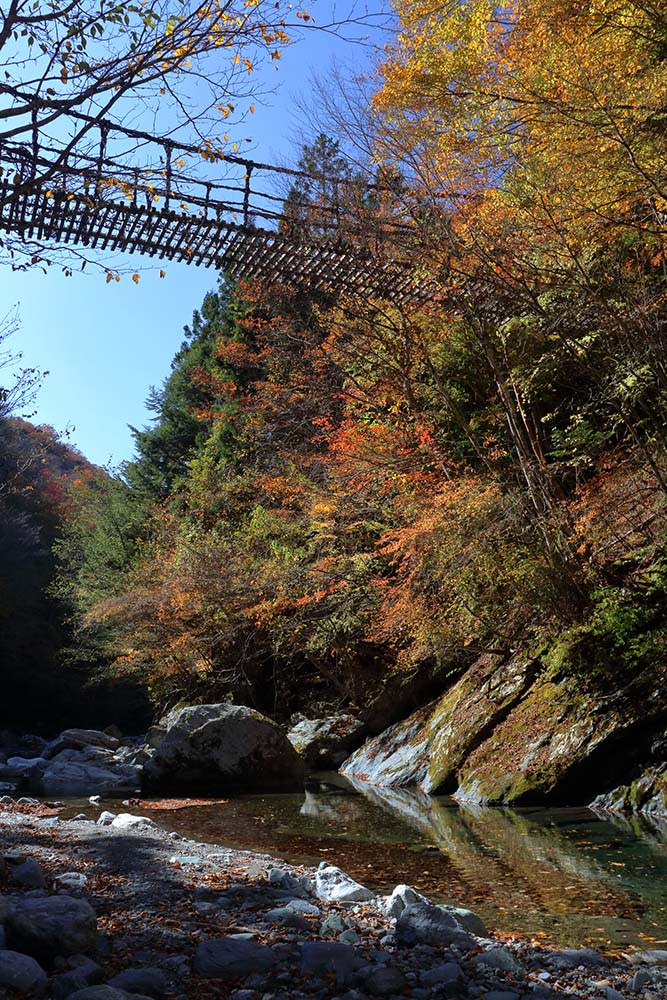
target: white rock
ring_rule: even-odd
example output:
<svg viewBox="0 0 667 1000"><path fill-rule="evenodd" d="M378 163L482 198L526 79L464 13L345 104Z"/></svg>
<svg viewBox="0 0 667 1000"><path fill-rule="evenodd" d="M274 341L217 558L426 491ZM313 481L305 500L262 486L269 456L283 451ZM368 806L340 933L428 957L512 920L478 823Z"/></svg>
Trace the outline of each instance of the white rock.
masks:
<svg viewBox="0 0 667 1000"><path fill-rule="evenodd" d="M379 897L377 901L378 908L382 914L388 917L399 917L405 908L414 903L431 903L432 901L409 886L405 884L401 884L396 886L390 895L385 897Z"/></svg>
<svg viewBox="0 0 667 1000"><path fill-rule="evenodd" d="M113 828L122 830L136 828L144 826L155 827L156 825L152 820L146 817L137 816L127 813L116 815L110 825Z"/></svg>
<svg viewBox="0 0 667 1000"><path fill-rule="evenodd" d="M316 883L315 888L316 894L319 898L339 902L365 902L374 898L371 891L354 880L339 868L325 864L319 868L316 874Z"/></svg>
<svg viewBox="0 0 667 1000"><path fill-rule="evenodd" d="M97 820L97 825L104 826L110 826L117 817L117 814L104 810L100 815Z"/></svg>

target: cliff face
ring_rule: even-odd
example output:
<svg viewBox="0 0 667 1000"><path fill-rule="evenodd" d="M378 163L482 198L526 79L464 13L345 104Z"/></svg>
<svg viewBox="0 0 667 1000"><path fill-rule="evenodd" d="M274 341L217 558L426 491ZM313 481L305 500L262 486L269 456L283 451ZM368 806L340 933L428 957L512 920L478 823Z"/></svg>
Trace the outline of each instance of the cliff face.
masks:
<svg viewBox="0 0 667 1000"><path fill-rule="evenodd" d="M440 698L369 741L343 764L342 772L380 786L416 786L429 793L452 793L461 801L491 804L584 803L640 776L643 768L661 761L667 723L667 689L662 668L648 667L629 679L607 677L584 685L577 675L569 675L539 658L516 656L503 660L486 656L480 659ZM665 781L661 770L638 790L616 793L604 807L615 808L627 800L640 804L655 799Z"/></svg>

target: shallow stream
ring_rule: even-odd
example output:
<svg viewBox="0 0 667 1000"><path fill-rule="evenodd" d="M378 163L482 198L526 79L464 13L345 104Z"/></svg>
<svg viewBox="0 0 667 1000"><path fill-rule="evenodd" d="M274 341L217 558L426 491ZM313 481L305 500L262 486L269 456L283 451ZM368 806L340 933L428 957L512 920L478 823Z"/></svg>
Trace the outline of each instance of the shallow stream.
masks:
<svg viewBox="0 0 667 1000"><path fill-rule="evenodd" d="M478 912L493 932L512 932L562 946L592 945L609 951L667 947L667 825L634 817L601 817L586 809L465 809L446 797L431 798L413 790L376 788L360 782L353 785L335 774L310 783L302 794L247 795L214 804L149 813L161 826L197 840L266 852L296 863L316 864L327 858L372 888L387 891L403 881L439 901L466 906Z"/></svg>

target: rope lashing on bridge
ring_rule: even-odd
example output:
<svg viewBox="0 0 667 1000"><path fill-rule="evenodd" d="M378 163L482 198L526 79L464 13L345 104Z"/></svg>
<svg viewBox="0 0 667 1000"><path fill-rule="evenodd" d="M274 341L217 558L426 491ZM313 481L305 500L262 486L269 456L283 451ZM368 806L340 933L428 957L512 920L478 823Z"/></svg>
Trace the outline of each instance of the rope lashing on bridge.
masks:
<svg viewBox="0 0 667 1000"><path fill-rule="evenodd" d="M396 250L410 233L410 225L384 209L378 185L365 185L364 194L375 191L374 206L334 204L292 201L292 215L284 214L285 194L276 190L275 179L313 179L313 175L296 169L263 163L227 153L208 144L193 147L170 138L159 139L141 131L78 115L87 130L99 132L99 142L83 151L41 141L35 124L31 146L0 142L0 228L16 235L25 243L71 244L103 251L122 251L225 270L232 278L257 278L402 300L427 297L426 287L415 280L410 267ZM223 169L223 176L215 179L184 170L187 157L197 166L213 164ZM135 142L131 153L118 153L118 138ZM146 166L137 165L138 152L154 151ZM304 233L301 211L307 219Z"/></svg>

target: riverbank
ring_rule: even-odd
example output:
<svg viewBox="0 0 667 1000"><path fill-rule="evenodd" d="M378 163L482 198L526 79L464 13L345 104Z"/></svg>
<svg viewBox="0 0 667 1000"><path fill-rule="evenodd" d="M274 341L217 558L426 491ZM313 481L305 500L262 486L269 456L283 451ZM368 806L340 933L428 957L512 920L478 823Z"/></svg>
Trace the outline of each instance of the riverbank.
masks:
<svg viewBox="0 0 667 1000"><path fill-rule="evenodd" d="M556 1000L562 996L614 1000L635 995L645 1000L662 1000L667 994L667 967L654 964L661 956L605 956L589 950L552 950L518 937L500 940L487 936L467 912L457 915L399 890L388 905L334 869L335 859L318 870L279 862L265 854L215 847L165 832L150 819L125 819L104 827L88 819L61 820L43 807L5 804L0 815L0 853L7 859L3 877L6 947L38 958L42 976L33 968L34 995L77 1000L124 1000L126 995L201 1000L232 997L236 1000L296 1000L315 998L411 997L415 1000L444 997L490 1000ZM62 955L25 923L39 923L51 900L73 900L73 912L89 903L97 919L97 940L89 939L85 956ZM0 950L0 975L19 960ZM12 912L23 908L25 920L18 922ZM58 940L61 948L69 933L65 927Z"/></svg>

